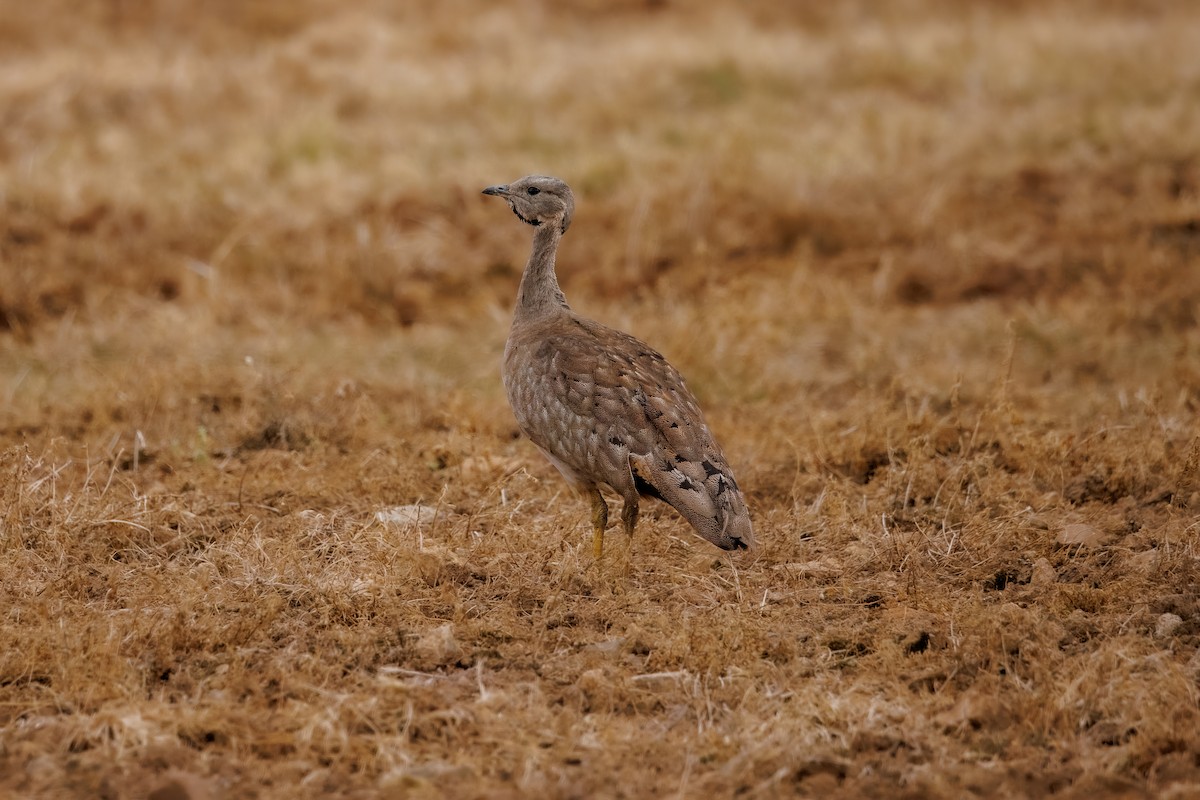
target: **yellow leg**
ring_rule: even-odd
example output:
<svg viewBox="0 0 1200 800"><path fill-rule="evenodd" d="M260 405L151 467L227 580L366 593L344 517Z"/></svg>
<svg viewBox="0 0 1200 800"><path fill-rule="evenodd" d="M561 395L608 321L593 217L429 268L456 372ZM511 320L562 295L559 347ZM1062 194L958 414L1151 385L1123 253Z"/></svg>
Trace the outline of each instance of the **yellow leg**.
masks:
<svg viewBox="0 0 1200 800"><path fill-rule="evenodd" d="M597 561L602 557L604 532L608 519L608 506L598 488L591 489L592 519L594 531L593 540L594 556Z"/></svg>

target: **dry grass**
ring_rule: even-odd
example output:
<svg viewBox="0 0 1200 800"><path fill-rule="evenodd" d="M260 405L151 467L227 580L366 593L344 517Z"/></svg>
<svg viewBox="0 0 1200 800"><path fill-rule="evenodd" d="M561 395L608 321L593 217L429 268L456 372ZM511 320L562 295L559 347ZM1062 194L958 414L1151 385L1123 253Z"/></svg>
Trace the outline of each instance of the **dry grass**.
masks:
<svg viewBox="0 0 1200 800"><path fill-rule="evenodd" d="M34 797L517 796L1196 796L1200 789L1200 262L1200 10L1189 2L799 4L451 2L413 9L383 2L54 3L6 4L0 33L0 793ZM689 376L748 491L763 547L754 559L730 559L696 538L668 508L646 514L629 574L590 562L585 508L516 433L499 386L498 363L528 232L477 193L482 186L537 171L561 175L578 188L580 209L559 261L574 306L653 341ZM377 512L421 502L439 512L418 522L379 522Z"/></svg>

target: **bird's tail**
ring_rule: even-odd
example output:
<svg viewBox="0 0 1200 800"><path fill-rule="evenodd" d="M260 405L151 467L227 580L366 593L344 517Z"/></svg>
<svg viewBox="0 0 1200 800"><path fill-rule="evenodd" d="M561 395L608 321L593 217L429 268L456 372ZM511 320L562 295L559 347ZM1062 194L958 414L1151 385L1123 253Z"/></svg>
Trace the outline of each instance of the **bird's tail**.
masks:
<svg viewBox="0 0 1200 800"><path fill-rule="evenodd" d="M724 550L752 549L756 544L752 524L742 493L724 460L714 455L697 462L677 458L660 462L648 455L630 454L630 468L636 478L651 486L660 497L678 511L702 537Z"/></svg>

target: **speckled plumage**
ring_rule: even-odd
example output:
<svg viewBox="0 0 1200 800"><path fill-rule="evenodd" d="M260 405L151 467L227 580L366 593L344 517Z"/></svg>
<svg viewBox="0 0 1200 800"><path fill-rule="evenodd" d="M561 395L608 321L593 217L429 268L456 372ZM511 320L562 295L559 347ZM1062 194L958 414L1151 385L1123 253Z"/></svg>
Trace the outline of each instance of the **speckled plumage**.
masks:
<svg viewBox="0 0 1200 800"><path fill-rule="evenodd" d="M569 483L592 498L595 554L600 556L608 509L599 488L607 485L624 499L622 518L626 532L633 534L641 495L669 502L707 540L726 550L752 547L756 543L744 498L722 451L710 433L698 404L679 373L656 351L634 337L577 315L567 304L555 278L554 263L558 243L570 223L575 205L569 187L559 179L531 175L508 185L488 187L483 193L504 197L521 220L536 227L533 250L523 276L504 359L503 376L508 398L521 430L559 470Z"/></svg>

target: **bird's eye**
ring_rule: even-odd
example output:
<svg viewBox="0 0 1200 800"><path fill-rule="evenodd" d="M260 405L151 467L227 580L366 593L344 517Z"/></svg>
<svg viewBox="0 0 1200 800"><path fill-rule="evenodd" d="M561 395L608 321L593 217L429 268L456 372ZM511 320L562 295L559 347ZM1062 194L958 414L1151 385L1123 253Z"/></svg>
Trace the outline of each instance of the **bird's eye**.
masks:
<svg viewBox="0 0 1200 800"><path fill-rule="evenodd" d="M540 190L538 187L532 186L527 189L527 194L531 196L539 194Z"/></svg>

